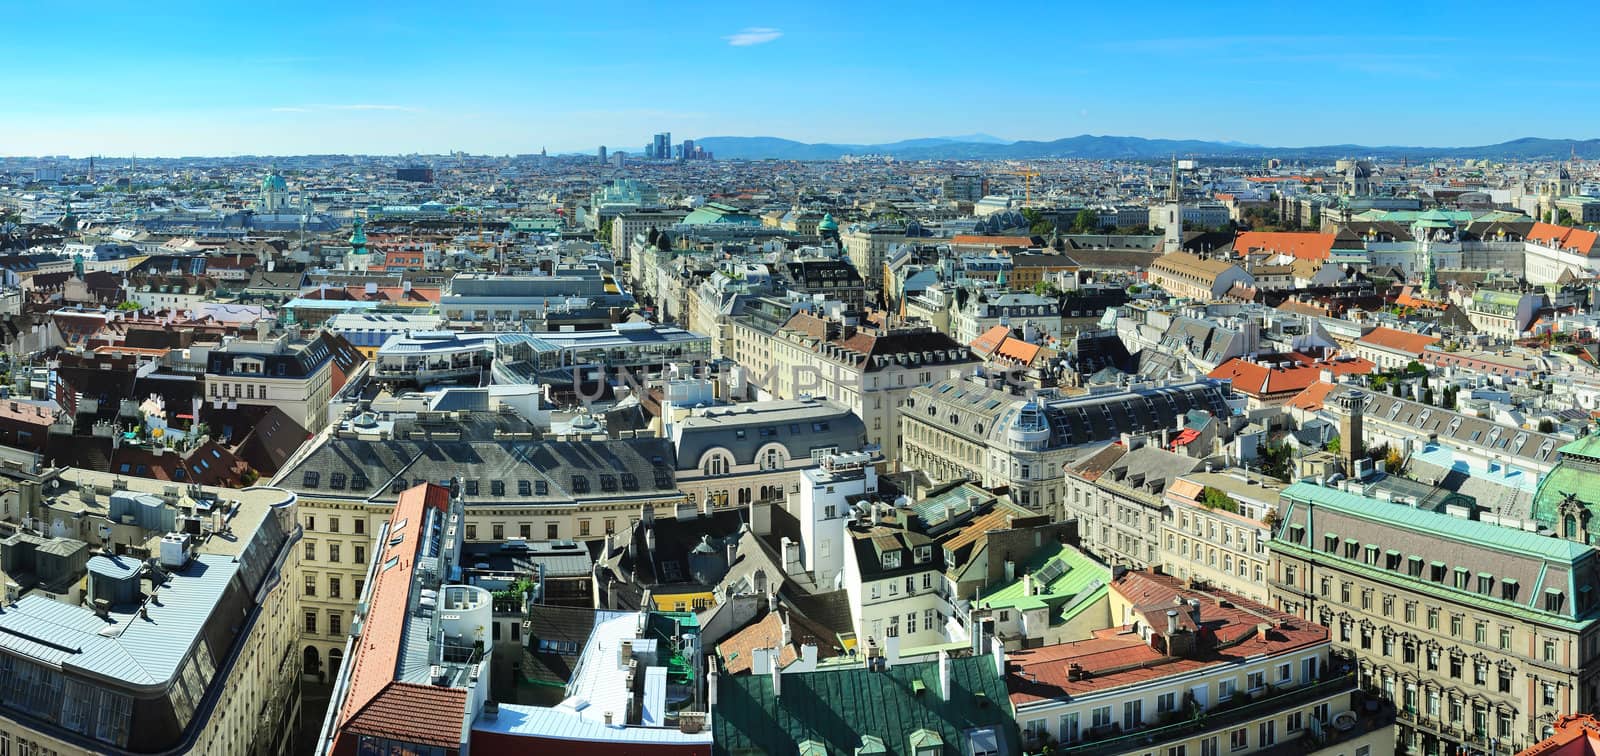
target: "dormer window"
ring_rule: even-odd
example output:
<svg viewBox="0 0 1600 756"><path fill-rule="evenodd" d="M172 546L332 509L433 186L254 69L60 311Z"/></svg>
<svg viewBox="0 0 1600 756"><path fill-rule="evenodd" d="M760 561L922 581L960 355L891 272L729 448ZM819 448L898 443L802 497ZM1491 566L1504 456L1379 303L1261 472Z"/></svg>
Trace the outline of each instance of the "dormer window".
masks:
<svg viewBox="0 0 1600 756"><path fill-rule="evenodd" d="M887 570L892 569L898 569L901 565L901 553L897 550L883 553L881 559L882 567Z"/></svg>
<svg viewBox="0 0 1600 756"><path fill-rule="evenodd" d="M920 564L925 563L931 560L932 550L931 546L920 546L916 548L915 559L916 563Z"/></svg>

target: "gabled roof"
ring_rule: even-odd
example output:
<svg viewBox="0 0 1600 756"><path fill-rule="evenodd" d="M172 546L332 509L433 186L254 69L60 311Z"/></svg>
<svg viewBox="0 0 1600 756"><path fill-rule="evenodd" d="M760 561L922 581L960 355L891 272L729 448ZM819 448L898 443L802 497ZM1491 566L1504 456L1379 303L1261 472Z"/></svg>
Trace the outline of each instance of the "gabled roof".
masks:
<svg viewBox="0 0 1600 756"><path fill-rule="evenodd" d="M338 715L337 751L345 753L347 734L368 734L449 748L460 746L466 709L465 689L401 682L397 673L404 649L414 568L423 544L422 532L426 509L448 510L450 503L450 490L436 484L426 483L402 491L390 517L390 531L395 534L376 557L380 564L393 563L376 571L369 594L367 618L352 658L347 692Z"/></svg>
<svg viewBox="0 0 1600 756"><path fill-rule="evenodd" d="M1274 232L1246 231L1239 233L1234 242L1234 249L1237 254L1243 255L1255 252L1267 252L1289 255L1298 259L1315 260L1326 260L1329 256L1335 240L1335 233Z"/></svg>
<svg viewBox="0 0 1600 756"><path fill-rule="evenodd" d="M1596 244L1600 237L1600 233L1592 231L1540 222L1535 224L1524 238L1528 241L1562 250L1571 250L1586 256L1595 253Z"/></svg>
<svg viewBox="0 0 1600 756"><path fill-rule="evenodd" d="M1377 327L1359 339L1357 343L1419 356L1429 346L1440 342L1439 337L1402 331L1385 327Z"/></svg>

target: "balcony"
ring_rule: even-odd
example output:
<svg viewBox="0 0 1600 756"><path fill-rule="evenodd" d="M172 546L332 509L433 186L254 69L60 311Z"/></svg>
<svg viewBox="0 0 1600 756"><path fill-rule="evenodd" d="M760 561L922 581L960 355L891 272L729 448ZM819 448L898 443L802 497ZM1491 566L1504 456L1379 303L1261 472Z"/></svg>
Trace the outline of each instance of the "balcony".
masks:
<svg viewBox="0 0 1600 756"><path fill-rule="evenodd" d="M1199 713L1187 720L1118 735L1114 731L1105 733L1089 742L1054 749L1054 753L1069 756L1111 756L1124 753L1156 751L1165 743L1185 739L1204 733L1226 733L1230 728L1249 723L1261 718L1341 694L1349 694L1354 702L1358 695L1356 676L1352 674L1331 677L1325 680L1231 707L1224 705ZM1356 725L1348 730L1325 728L1315 748L1307 748L1307 741L1313 737L1308 727L1302 735L1286 738L1277 745L1255 753L1288 756L1324 747L1390 725L1394 719L1392 708L1379 702L1374 711L1365 711L1358 705L1349 707L1357 716Z"/></svg>

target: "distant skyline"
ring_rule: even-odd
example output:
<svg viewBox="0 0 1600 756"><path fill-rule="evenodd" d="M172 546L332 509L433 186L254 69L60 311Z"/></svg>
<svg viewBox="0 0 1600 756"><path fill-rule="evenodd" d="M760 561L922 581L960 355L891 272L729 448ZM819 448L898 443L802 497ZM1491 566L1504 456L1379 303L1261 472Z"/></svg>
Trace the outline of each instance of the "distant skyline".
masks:
<svg viewBox="0 0 1600 756"><path fill-rule="evenodd" d="M655 3L397 2L133 5L90 0L64 10L39 2L8 7L8 43L0 121L0 155L147 155L490 153L625 151L636 155L654 132L670 131L674 137L771 136L807 142L869 144L940 135L985 133L1011 140L1048 140L1083 134L1221 140L1285 147L1328 144L1473 146L1529 136L1583 139L1600 136L1600 86L1582 45L1546 40L1553 31L1589 28L1600 13L1589 3L1553 3L1535 8L1483 2L1344 3L1335 8L1254 3L1043 3L1030 7L942 3Z"/></svg>

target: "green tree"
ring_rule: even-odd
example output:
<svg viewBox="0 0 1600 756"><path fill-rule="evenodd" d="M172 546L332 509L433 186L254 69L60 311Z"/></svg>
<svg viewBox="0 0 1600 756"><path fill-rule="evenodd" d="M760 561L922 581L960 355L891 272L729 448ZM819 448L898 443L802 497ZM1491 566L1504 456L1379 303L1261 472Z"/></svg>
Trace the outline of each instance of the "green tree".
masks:
<svg viewBox="0 0 1600 756"><path fill-rule="evenodd" d="M1405 367L1405 373L1410 376L1419 376L1428 374L1428 368L1417 361L1412 361Z"/></svg>
<svg viewBox="0 0 1600 756"><path fill-rule="evenodd" d="M1435 403L1435 396L1434 389L1430 386L1424 388L1423 397L1423 401L1425 404L1432 405Z"/></svg>
<svg viewBox="0 0 1600 756"><path fill-rule="evenodd" d="M1269 443L1260 447L1261 463L1262 472L1272 477L1285 481L1290 479L1292 471L1292 451L1286 443Z"/></svg>
<svg viewBox="0 0 1600 756"><path fill-rule="evenodd" d="M1573 217L1569 211L1565 209L1558 209L1557 218L1557 224L1567 226L1573 226L1577 225Z"/></svg>
<svg viewBox="0 0 1600 756"><path fill-rule="evenodd" d="M1021 210L1022 215L1029 224L1029 234L1035 236L1049 236L1055 229L1055 224L1047 218L1035 208L1028 207Z"/></svg>
<svg viewBox="0 0 1600 756"><path fill-rule="evenodd" d="M1332 453L1337 454L1341 451L1342 445L1341 437L1336 436L1324 444L1324 450Z"/></svg>
<svg viewBox="0 0 1600 756"><path fill-rule="evenodd" d="M1048 281L1042 280L1033 285L1031 292L1040 296L1053 296L1059 293L1054 285Z"/></svg>
<svg viewBox="0 0 1600 756"><path fill-rule="evenodd" d="M1552 433L1555 429L1555 424L1551 418L1541 418L1538 424L1538 431L1542 433Z"/></svg>
<svg viewBox="0 0 1600 756"><path fill-rule="evenodd" d="M1072 231L1076 233L1086 233L1098 230L1099 226L1099 217L1097 212L1090 208L1082 208L1075 216L1071 226Z"/></svg>
<svg viewBox="0 0 1600 756"><path fill-rule="evenodd" d="M1209 486L1204 486L1201 492L1199 502L1203 507L1209 510L1221 510L1234 513L1239 512L1239 503L1222 490Z"/></svg>

